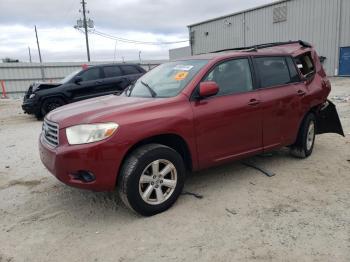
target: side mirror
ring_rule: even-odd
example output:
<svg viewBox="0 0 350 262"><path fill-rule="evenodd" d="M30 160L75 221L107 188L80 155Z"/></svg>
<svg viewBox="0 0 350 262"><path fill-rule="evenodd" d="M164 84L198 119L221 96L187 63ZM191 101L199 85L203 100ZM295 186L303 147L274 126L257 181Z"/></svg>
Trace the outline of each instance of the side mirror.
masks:
<svg viewBox="0 0 350 262"><path fill-rule="evenodd" d="M83 80L81 76L76 76L74 79L74 83L76 84L80 84L78 83L82 82L82 80Z"/></svg>
<svg viewBox="0 0 350 262"><path fill-rule="evenodd" d="M217 83L213 81L208 81L200 83L199 90L199 94L201 98L204 98L216 95L219 91L219 87Z"/></svg>

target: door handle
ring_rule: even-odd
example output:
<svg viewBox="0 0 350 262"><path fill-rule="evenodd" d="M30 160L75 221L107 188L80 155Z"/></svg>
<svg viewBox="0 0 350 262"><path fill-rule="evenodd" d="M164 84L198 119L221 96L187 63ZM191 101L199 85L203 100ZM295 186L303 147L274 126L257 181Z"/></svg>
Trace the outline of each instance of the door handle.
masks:
<svg viewBox="0 0 350 262"><path fill-rule="evenodd" d="M302 90L298 90L297 93L298 96L302 96L306 95L306 92Z"/></svg>
<svg viewBox="0 0 350 262"><path fill-rule="evenodd" d="M101 80L97 80L96 83L98 84L102 84L104 82Z"/></svg>
<svg viewBox="0 0 350 262"><path fill-rule="evenodd" d="M260 104L260 101L256 99L251 99L248 103L249 106L255 106Z"/></svg>

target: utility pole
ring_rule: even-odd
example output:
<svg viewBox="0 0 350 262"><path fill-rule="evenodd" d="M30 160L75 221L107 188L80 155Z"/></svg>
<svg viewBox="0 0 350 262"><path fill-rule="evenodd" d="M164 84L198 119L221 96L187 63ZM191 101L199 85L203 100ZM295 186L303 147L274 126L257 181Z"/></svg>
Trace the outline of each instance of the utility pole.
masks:
<svg viewBox="0 0 350 262"><path fill-rule="evenodd" d="M38 51L40 64L41 62L42 64L42 59L41 54L39 42L37 31L37 28L35 24L35 30L36 38Z"/></svg>
<svg viewBox="0 0 350 262"><path fill-rule="evenodd" d="M32 63L32 59L30 47L28 46L29 60L30 63Z"/></svg>
<svg viewBox="0 0 350 262"><path fill-rule="evenodd" d="M85 9L86 4L85 0L82 0L81 5L82 3L83 13L83 22L85 33L86 42L87 54L88 62L90 62L90 52L89 48L88 31L87 27L86 12L86 7Z"/></svg>
<svg viewBox="0 0 350 262"><path fill-rule="evenodd" d="M89 45L88 32L88 28L94 28L94 24L93 20L89 19L87 19L86 13L90 13L88 12L90 11L86 10L86 4L87 4L85 0L83 0L81 1L82 7L83 19L79 18L81 19L77 20L77 24L73 27L76 29L80 30L80 28L83 28L84 30L85 38L86 42L87 56L88 62L90 62L90 52ZM81 10L78 11L81 12Z"/></svg>
<svg viewBox="0 0 350 262"><path fill-rule="evenodd" d="M39 41L38 37L36 24L35 27L35 31L37 44L39 57L41 72L42 79L43 81L45 80L45 76L44 69L42 63L42 58L40 48Z"/></svg>
<svg viewBox="0 0 350 262"><path fill-rule="evenodd" d="M116 39L115 44L114 54L114 58L113 62L117 61L116 60L117 44L117 40Z"/></svg>

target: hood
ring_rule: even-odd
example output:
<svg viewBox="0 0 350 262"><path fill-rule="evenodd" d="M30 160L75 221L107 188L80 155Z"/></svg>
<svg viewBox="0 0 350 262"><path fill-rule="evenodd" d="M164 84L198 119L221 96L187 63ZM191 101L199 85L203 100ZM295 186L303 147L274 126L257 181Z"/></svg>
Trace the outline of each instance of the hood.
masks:
<svg viewBox="0 0 350 262"><path fill-rule="evenodd" d="M128 97L124 96L110 95L86 100L63 106L49 113L46 117L49 121L55 122L59 124L60 129L75 125L82 124L97 123L119 121L118 116L126 113L129 114L135 111L142 111L149 106L157 105L161 99L160 97L156 99L152 98Z"/></svg>
<svg viewBox="0 0 350 262"><path fill-rule="evenodd" d="M33 93L39 90L47 89L57 87L63 84L57 82L55 83L39 82L36 83L32 84L32 91Z"/></svg>

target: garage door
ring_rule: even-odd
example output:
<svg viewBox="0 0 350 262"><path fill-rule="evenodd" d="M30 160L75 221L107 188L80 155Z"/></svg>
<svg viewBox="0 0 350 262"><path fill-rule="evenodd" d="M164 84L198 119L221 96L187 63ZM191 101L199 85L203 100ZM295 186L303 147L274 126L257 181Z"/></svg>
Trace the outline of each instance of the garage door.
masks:
<svg viewBox="0 0 350 262"><path fill-rule="evenodd" d="M339 75L342 76L350 76L350 47L342 47L340 50Z"/></svg>

